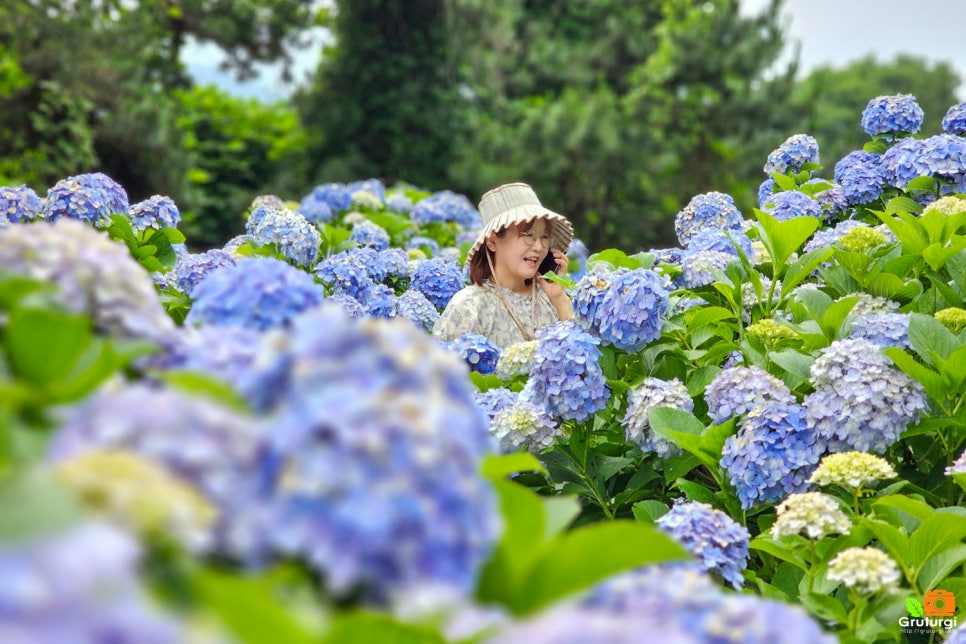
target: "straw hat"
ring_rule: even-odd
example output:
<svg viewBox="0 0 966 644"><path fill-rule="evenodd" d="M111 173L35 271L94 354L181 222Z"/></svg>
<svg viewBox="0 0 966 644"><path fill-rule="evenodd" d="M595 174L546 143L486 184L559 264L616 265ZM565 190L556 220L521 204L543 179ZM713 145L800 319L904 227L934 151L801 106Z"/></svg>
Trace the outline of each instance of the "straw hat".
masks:
<svg viewBox="0 0 966 644"><path fill-rule="evenodd" d="M488 237L509 226L530 222L536 219L545 218L550 222L551 228L550 234L552 247L566 252L574 236L572 224L563 216L544 207L531 187L524 183L509 183L484 193L480 202L479 209L483 224L483 229L467 254L467 265L471 263L477 251L481 248Z"/></svg>

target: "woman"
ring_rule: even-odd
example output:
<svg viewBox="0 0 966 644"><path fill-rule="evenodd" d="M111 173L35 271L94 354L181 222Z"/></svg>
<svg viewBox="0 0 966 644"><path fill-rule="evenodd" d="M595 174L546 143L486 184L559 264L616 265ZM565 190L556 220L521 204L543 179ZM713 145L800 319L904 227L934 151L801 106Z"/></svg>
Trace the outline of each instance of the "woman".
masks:
<svg viewBox="0 0 966 644"><path fill-rule="evenodd" d="M502 349L519 342L533 340L537 329L574 316L570 301L562 286L541 276L550 269L558 274L566 274L568 262L565 252L573 238L573 227L566 217L544 208L531 187L522 183L510 183L485 193L479 205L484 228L467 255L471 283L452 298L433 329L434 335L447 342L456 340L460 335L470 333L484 336Z"/></svg>

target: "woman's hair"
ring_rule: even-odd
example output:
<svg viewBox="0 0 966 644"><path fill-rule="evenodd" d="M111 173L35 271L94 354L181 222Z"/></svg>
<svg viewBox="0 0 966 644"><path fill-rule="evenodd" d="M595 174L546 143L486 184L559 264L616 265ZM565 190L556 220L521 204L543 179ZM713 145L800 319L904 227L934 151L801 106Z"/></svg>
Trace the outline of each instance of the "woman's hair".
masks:
<svg viewBox="0 0 966 644"><path fill-rule="evenodd" d="M492 272L490 267L489 254L491 252L484 241L481 248L474 256L469 266L469 275L471 283L480 286L486 281L493 277ZM530 230L538 219L535 219L524 223L516 224L519 233L521 234ZM508 227L504 227L495 233L496 236L502 239L506 237ZM528 285L532 280L527 280Z"/></svg>

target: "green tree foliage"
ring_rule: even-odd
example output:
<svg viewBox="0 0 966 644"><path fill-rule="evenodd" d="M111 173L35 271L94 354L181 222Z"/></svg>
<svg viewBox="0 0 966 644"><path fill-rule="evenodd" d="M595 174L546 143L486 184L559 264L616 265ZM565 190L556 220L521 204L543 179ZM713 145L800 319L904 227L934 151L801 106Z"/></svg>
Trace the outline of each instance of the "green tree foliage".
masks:
<svg viewBox="0 0 966 644"><path fill-rule="evenodd" d="M961 81L960 77L947 62L931 63L919 58L907 55L900 55L891 61L879 62L871 55L841 68L825 66L814 69L795 89L795 99L803 108L802 131L810 134L818 140L826 177L831 177L834 163L850 151L860 148L868 139L860 124L860 116L871 96L897 94L913 94L926 114L921 134L930 135L941 131L941 121L949 107L958 102L956 91Z"/></svg>

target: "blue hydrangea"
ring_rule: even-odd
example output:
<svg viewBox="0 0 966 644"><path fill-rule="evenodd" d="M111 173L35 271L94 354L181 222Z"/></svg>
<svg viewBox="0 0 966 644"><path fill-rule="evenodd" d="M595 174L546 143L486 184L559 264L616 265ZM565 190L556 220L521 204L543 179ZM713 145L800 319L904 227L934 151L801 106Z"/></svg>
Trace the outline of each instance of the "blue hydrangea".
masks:
<svg viewBox="0 0 966 644"><path fill-rule="evenodd" d="M821 184L826 188L814 193L813 197L819 204L822 209L825 213L826 218L844 213L848 210L849 204L848 200L842 186L837 184L831 183L823 179L814 179L807 181L804 185L808 185Z"/></svg>
<svg viewBox="0 0 966 644"><path fill-rule="evenodd" d="M316 202L320 202L326 204L330 209L333 215L347 210L351 207L352 199L352 192L344 183L327 183L315 187L310 194Z"/></svg>
<svg viewBox="0 0 966 644"><path fill-rule="evenodd" d="M426 251L428 248L430 257L437 257L440 253L440 247L438 242L434 239L430 237L416 235L410 238L406 243L406 249L416 249Z"/></svg>
<svg viewBox="0 0 966 644"><path fill-rule="evenodd" d="M631 353L640 351L648 344L661 336L662 328L669 311L669 283L666 278L650 270L642 269L631 270L620 269L614 273L592 320L592 326L604 343Z"/></svg>
<svg viewBox="0 0 966 644"><path fill-rule="evenodd" d="M474 392L474 402L483 412L487 417L491 420L501 411L514 404L520 400L519 392L515 392L503 387L496 387L483 392Z"/></svg>
<svg viewBox="0 0 966 644"><path fill-rule="evenodd" d="M666 533L682 544L706 572L719 575L736 589L740 589L743 581L741 572L747 566L750 534L747 529L722 512L705 503L688 502L677 505L657 520L657 525Z"/></svg>
<svg viewBox="0 0 966 644"><path fill-rule="evenodd" d="M835 166L835 180L840 185L847 204L854 205L869 204L880 197L886 179L882 155L858 150L850 153L841 159Z"/></svg>
<svg viewBox="0 0 966 644"><path fill-rule="evenodd" d="M797 191L781 191L773 194L764 204L763 210L779 221L785 221L793 218L809 216L821 220L823 219L823 212L820 204L807 194Z"/></svg>
<svg viewBox="0 0 966 644"><path fill-rule="evenodd" d="M723 230L740 230L743 218L730 195L719 192L709 192L694 196L684 208L677 213L675 220L675 232L682 246L686 245L697 232L706 228L715 228Z"/></svg>
<svg viewBox="0 0 966 644"><path fill-rule="evenodd" d="M213 376L239 389L241 375L249 370L258 355L261 335L257 330L240 327L218 327L212 326L192 327L179 327L180 332L168 353L160 357L149 357L149 365L158 368L197 371Z"/></svg>
<svg viewBox="0 0 966 644"><path fill-rule="evenodd" d="M806 422L806 410L798 404L769 403L753 409L747 413L738 432L725 440L720 463L725 469L731 483L736 489L743 508L747 509L769 502L779 502L791 493L804 491L808 486L807 479L823 454L825 445L818 433Z"/></svg>
<svg viewBox="0 0 966 644"><path fill-rule="evenodd" d="M868 340L882 348L892 347L911 348L908 332L910 318L907 314L899 313L859 315L852 322L848 337L853 338L862 338Z"/></svg>
<svg viewBox="0 0 966 644"><path fill-rule="evenodd" d="M376 284L369 293L369 296L364 305L367 314L374 317L388 318L395 317L396 313L396 297L394 291L384 284Z"/></svg>
<svg viewBox="0 0 966 644"><path fill-rule="evenodd" d="M300 559L319 573L328 591L337 596L354 593L371 602L383 603L396 594L426 585L442 586L469 594L500 533L499 508L489 483L479 473L481 460L493 450L485 416L473 402L473 388L459 359L445 350L428 334L401 320L349 319L340 308L325 305L297 319L290 331L273 333L270 354L266 354L252 377L265 393L272 425L268 462L276 464L272 488L272 514L267 537L274 550Z"/></svg>
<svg viewBox="0 0 966 644"><path fill-rule="evenodd" d="M194 302L185 323L237 326L263 330L269 328L289 325L297 314L318 305L324 297L324 291L310 275L277 259L265 257L257 257L242 262L234 266L215 270L195 288L193 295Z"/></svg>
<svg viewBox="0 0 966 644"><path fill-rule="evenodd" d="M325 298L325 301L335 303L342 307L345 312L349 317L356 318L360 318L366 315L366 309L358 300L344 293L336 293Z"/></svg>
<svg viewBox="0 0 966 644"><path fill-rule="evenodd" d="M176 228L181 221L180 212L171 197L155 195L147 199L131 205L128 212L132 227L136 231L143 231L147 229Z"/></svg>
<svg viewBox="0 0 966 644"><path fill-rule="evenodd" d="M779 379L757 366L733 366L719 372L705 390L705 399L708 406L708 415L717 424L721 424L735 416L746 414L754 408L772 403L790 405L796 402L788 387Z"/></svg>
<svg viewBox="0 0 966 644"><path fill-rule="evenodd" d="M764 204L771 195L775 193L776 185L775 180L769 177L761 183L757 191L757 198L758 207L762 208Z"/></svg>
<svg viewBox="0 0 966 644"><path fill-rule="evenodd" d="M277 195L271 194L263 194L255 197L251 203L249 210L252 211L260 209L275 210L283 210L288 208L286 201Z"/></svg>
<svg viewBox="0 0 966 644"><path fill-rule="evenodd" d="M363 246L371 247L378 251L384 250L388 248L390 244L390 236L382 227L368 220L357 222L352 228L350 238Z"/></svg>
<svg viewBox="0 0 966 644"><path fill-rule="evenodd" d="M471 370L487 376L494 373L502 353L501 349L484 336L480 335L467 333L460 336L447 346L464 360Z"/></svg>
<svg viewBox="0 0 966 644"><path fill-rule="evenodd" d="M684 252L681 259L681 265L682 273L678 280L688 288L695 288L711 284L717 280L715 273L719 271L724 273L728 264L735 260L735 254L710 250Z"/></svg>
<svg viewBox="0 0 966 644"><path fill-rule="evenodd" d="M410 288L421 292L440 310L444 309L454 295L464 287L464 280L462 270L451 262L438 258L419 261L413 271Z"/></svg>
<svg viewBox="0 0 966 644"><path fill-rule="evenodd" d="M963 624L948 632L945 640L945 644L966 644L966 624Z"/></svg>
<svg viewBox="0 0 966 644"><path fill-rule="evenodd" d="M650 431L648 410L658 407L670 407L691 412L695 406L685 386L678 379L666 380L647 376L641 384L628 391L627 398L627 409L622 423L627 441L637 444L645 452L653 452L663 458L680 454L681 450L677 445Z"/></svg>
<svg viewBox="0 0 966 644"><path fill-rule="evenodd" d="M397 248L390 248L385 250L378 252L373 263L369 268L370 275L374 281L397 280L408 279L411 277L410 260L407 254L403 249Z"/></svg>
<svg viewBox="0 0 966 644"><path fill-rule="evenodd" d="M368 272L368 266L366 262L367 253L353 251L362 251L366 249L352 249L319 261L314 269L314 273L333 294L343 294L353 298L361 303L367 301L370 294L375 285Z"/></svg>
<svg viewBox="0 0 966 644"><path fill-rule="evenodd" d="M243 256L238 255L238 249L246 245L251 241L251 237L247 234L240 234L230 239L223 245L222 249L234 259L239 259Z"/></svg>
<svg viewBox="0 0 966 644"><path fill-rule="evenodd" d="M949 108L942 121L942 126L944 131L949 134L956 135L962 135L966 134L966 102L962 102L954 105Z"/></svg>
<svg viewBox="0 0 966 644"><path fill-rule="evenodd" d="M113 241L108 235L76 220L62 219L54 222L38 221L0 228L0 266L4 271L47 282L57 288L53 297L69 311L89 315L96 330L128 339L144 339L165 343L174 332L174 323L161 304L153 280L146 270L131 256L126 246Z"/></svg>
<svg viewBox="0 0 966 644"><path fill-rule="evenodd" d="M572 294L572 304L574 311L574 319L584 328L592 331L597 335L597 328L598 310L614 276L614 271L602 263L597 263L577 282Z"/></svg>
<svg viewBox="0 0 966 644"><path fill-rule="evenodd" d="M543 408L528 401L519 400L504 408L495 414L490 424L491 435L499 444L501 452L507 453L523 450L537 453L549 448L557 437L563 435L555 422L547 414Z"/></svg>
<svg viewBox="0 0 966 644"><path fill-rule="evenodd" d="M367 192L377 197L381 203L384 200L386 191L385 185L379 179L373 178L355 181L346 185L346 189L351 196L360 191Z"/></svg>
<svg viewBox="0 0 966 644"><path fill-rule="evenodd" d="M396 192L388 195L385 200L385 207L389 210L399 214L409 214L413 208L413 201L407 196L405 194Z"/></svg>
<svg viewBox="0 0 966 644"><path fill-rule="evenodd" d="M314 191L303 197L295 211L304 216L309 222L316 223L323 223L328 222L333 218L334 214L332 206L322 198L318 197Z"/></svg>
<svg viewBox="0 0 966 644"><path fill-rule="evenodd" d="M944 187L944 192L963 192L966 188L966 139L958 136L947 134L941 134L925 139L922 144L922 159L928 170L928 174L934 177L951 181L953 185Z"/></svg>
<svg viewBox="0 0 966 644"><path fill-rule="evenodd" d="M236 262L226 251L218 249L212 249L201 253L184 255L178 258L171 272L174 278L174 283L178 290L191 297L197 285L210 273L219 268L235 266Z"/></svg>
<svg viewBox="0 0 966 644"><path fill-rule="evenodd" d="M655 263L679 264L681 261L683 256L684 250L678 247L670 247L672 248L658 249L651 249L647 252L655 256Z"/></svg>
<svg viewBox="0 0 966 644"><path fill-rule="evenodd" d="M815 138L806 134L797 134L788 138L776 149L769 154L763 171L768 174L785 174L789 172L800 172L804 163L819 164L819 147Z"/></svg>
<svg viewBox="0 0 966 644"><path fill-rule="evenodd" d="M884 179L887 184L903 190L907 188L910 181L921 176L928 176L930 171L923 157L924 143L921 139L904 138L893 145L882 154L881 161L881 171Z"/></svg>
<svg viewBox="0 0 966 644"><path fill-rule="evenodd" d="M25 185L0 187L0 227L10 223L22 223L40 217L44 206L43 202L32 188Z"/></svg>
<svg viewBox="0 0 966 644"><path fill-rule="evenodd" d="M471 228L478 227L480 223L480 215L470 200L463 195L445 190L436 193L417 202L411 212L410 216L413 221L420 225L432 222L454 222L465 228Z"/></svg>
<svg viewBox="0 0 966 644"><path fill-rule="evenodd" d="M414 290L407 290L396 299L396 315L407 319L426 331L431 331L439 317L439 313L435 307L421 292Z"/></svg>
<svg viewBox="0 0 966 644"><path fill-rule="evenodd" d="M927 407L921 385L893 367L888 359L873 342L860 338L836 340L823 350L810 369L810 375L815 391L807 396L803 403L807 411L808 424L827 445L830 452L855 451L883 453L909 425L918 421L919 413Z"/></svg>
<svg viewBox="0 0 966 644"><path fill-rule="evenodd" d="M586 264L590 254L589 250L583 241L575 237L572 240L567 250L567 255L569 262L576 262L577 266L576 270L570 271L570 276L574 281L581 279L587 270Z"/></svg>
<svg viewBox="0 0 966 644"><path fill-rule="evenodd" d="M537 404L542 404L553 418L582 421L605 407L611 394L599 363L601 353L598 347L599 341L571 320L551 325L537 331L536 338L540 342L534 354L533 366L528 381L521 394L522 398Z"/></svg>
<svg viewBox="0 0 966 644"><path fill-rule="evenodd" d="M294 211L286 209L257 209L260 214L257 218L250 216L248 224L255 222L249 233L253 242L258 246L268 245L273 246L291 263L306 268L314 265L318 258L321 241L320 231L303 216Z"/></svg>
<svg viewBox="0 0 966 644"><path fill-rule="evenodd" d="M0 544L0 603L3 607L2 633L4 642L15 644L50 642L78 643L115 642L137 642L147 644L174 644L192 639L173 615L163 615L138 577L139 544L126 532L103 523L86 522L68 526L63 529Z"/></svg>
<svg viewBox="0 0 966 644"><path fill-rule="evenodd" d="M739 231L725 231L718 229L709 228L700 231L693 236L686 247L686 251L714 251L728 253L737 258L738 254L736 248L740 247L744 253L753 262L755 255L751 240L747 235Z"/></svg>
<svg viewBox="0 0 966 644"><path fill-rule="evenodd" d="M914 133L918 132L923 123L924 113L912 94L900 94L891 96L879 96L870 100L862 114L861 125L865 132L871 136L883 134L908 133Z"/></svg>
<svg viewBox="0 0 966 644"><path fill-rule="evenodd" d="M44 220L53 221L62 218L76 219L97 227L107 227L111 224L110 214L128 214L128 197L123 188L107 176L99 173L70 176L61 180L48 190L42 213Z"/></svg>
<svg viewBox="0 0 966 644"><path fill-rule="evenodd" d="M857 220L846 220L839 223L832 228L817 231L807 243L804 248L805 253L810 251L831 246L853 229L867 225Z"/></svg>

